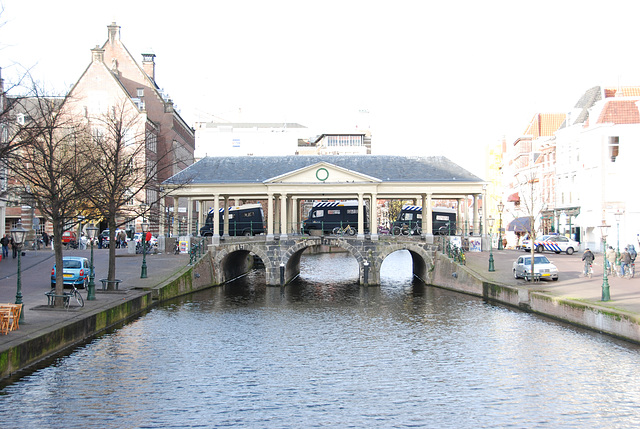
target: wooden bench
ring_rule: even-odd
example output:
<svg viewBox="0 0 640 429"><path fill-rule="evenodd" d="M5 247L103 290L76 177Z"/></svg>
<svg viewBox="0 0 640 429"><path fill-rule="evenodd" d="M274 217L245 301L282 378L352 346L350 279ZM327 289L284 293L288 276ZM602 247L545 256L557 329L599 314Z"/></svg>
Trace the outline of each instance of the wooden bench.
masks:
<svg viewBox="0 0 640 429"><path fill-rule="evenodd" d="M63 298L64 302L64 306L67 307L69 306L69 302L71 295L72 294L67 294L63 292L62 296L57 294L56 295L55 290L52 289L51 291L45 293L48 299L48 306L53 307L55 304L55 298L59 298L57 297Z"/></svg>
<svg viewBox="0 0 640 429"><path fill-rule="evenodd" d="M115 287L114 288L115 290L119 290L119 285L122 281L123 280L116 279L112 280L104 279L99 279L102 284L102 290L104 291L108 290L108 286L112 283Z"/></svg>

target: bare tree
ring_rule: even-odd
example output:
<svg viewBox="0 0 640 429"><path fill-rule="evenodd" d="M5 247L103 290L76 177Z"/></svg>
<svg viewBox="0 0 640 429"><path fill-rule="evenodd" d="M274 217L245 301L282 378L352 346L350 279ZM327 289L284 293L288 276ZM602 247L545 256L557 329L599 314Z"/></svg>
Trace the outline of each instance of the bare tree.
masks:
<svg viewBox="0 0 640 429"><path fill-rule="evenodd" d="M92 181L79 180L78 187L86 187L83 191L91 205L108 222L110 243L109 252L108 280L115 280L116 273L115 244L116 228L140 216L148 216L154 206L163 196L158 180L172 170L177 160L171 151L163 151L160 155L152 143L157 141L158 131L157 126L131 108L129 100L124 100L116 106L109 108L107 113L89 119L87 131L90 135L90 143L87 147L87 156L91 166L88 170Z"/></svg>
<svg viewBox="0 0 640 429"><path fill-rule="evenodd" d="M14 176L24 188L24 193L33 201L36 206L52 223L56 266L62 268L62 234L70 219L75 219L77 214L85 208L82 204L83 199L79 188L74 185L81 181L86 168L84 158L80 155L83 151L82 133L78 130L76 123L62 113L61 108L65 104L66 98L48 96L33 82L29 97L23 97L15 101L12 111L17 114L24 115L24 119L15 132L15 139L20 149L12 151L8 154L11 160L9 166ZM59 269L56 272L56 295L61 295L63 291L63 270ZM56 299L56 306L63 306L62 299Z"/></svg>
<svg viewBox="0 0 640 429"><path fill-rule="evenodd" d="M536 248L535 244L536 236L535 223L543 209L542 199L540 193L536 190L537 176L535 170L527 173L522 172L515 175L520 190L521 202L521 207L524 212L529 218L530 227L531 261L531 274L533 279L535 264L535 254Z"/></svg>

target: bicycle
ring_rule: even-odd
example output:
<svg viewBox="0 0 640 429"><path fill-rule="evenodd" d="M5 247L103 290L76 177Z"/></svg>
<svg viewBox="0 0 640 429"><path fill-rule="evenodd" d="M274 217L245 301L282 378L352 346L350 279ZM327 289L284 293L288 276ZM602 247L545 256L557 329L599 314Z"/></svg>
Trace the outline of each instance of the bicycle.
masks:
<svg viewBox="0 0 640 429"><path fill-rule="evenodd" d="M342 236L346 234L350 236L354 236L356 234L356 230L349 225L345 226L347 227L335 227L331 232L335 235L340 235Z"/></svg>
<svg viewBox="0 0 640 429"><path fill-rule="evenodd" d="M416 223L411 226L403 223L401 226L395 226L392 231L393 235L406 235L404 236L413 235L422 235L422 228Z"/></svg>
<svg viewBox="0 0 640 429"><path fill-rule="evenodd" d="M590 263L587 271L585 275L585 277L591 278L593 274L593 265L591 264Z"/></svg>
<svg viewBox="0 0 640 429"><path fill-rule="evenodd" d="M82 296L76 286L72 284L71 287L72 289L69 291L63 291L64 307L68 309L70 307L71 299L74 299L78 306L84 307L84 300ZM50 293L55 295L55 288L52 288Z"/></svg>
<svg viewBox="0 0 640 429"><path fill-rule="evenodd" d="M630 279L634 277L635 273L635 262L629 262L631 263L627 264L627 268L622 276L623 277L627 279Z"/></svg>

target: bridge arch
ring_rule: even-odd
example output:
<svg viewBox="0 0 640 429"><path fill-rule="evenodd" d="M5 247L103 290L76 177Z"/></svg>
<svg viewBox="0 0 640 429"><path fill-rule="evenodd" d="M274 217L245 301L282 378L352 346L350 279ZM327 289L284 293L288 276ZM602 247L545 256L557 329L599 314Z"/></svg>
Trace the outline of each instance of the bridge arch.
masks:
<svg viewBox="0 0 640 429"><path fill-rule="evenodd" d="M380 248L372 265L372 270L375 266L375 274L378 285L380 281L380 272L381 266L384 261L390 254L400 250L408 250L412 258L412 264L413 274L427 284L431 283L432 277L432 273L435 266L434 255L433 250L429 250L423 244L407 242L398 242L386 247Z"/></svg>
<svg viewBox="0 0 640 429"><path fill-rule="evenodd" d="M251 253L257 255L263 262L266 268L273 265L272 259L265 250L264 246L256 245L249 243L240 243L226 246L216 252L212 260L214 270L215 284L222 284L240 276L248 272L252 266L253 261L249 258Z"/></svg>
<svg viewBox="0 0 640 429"><path fill-rule="evenodd" d="M345 250L355 258L359 266L359 280L362 284L363 274L363 264L366 259L358 247L351 244L348 240L340 239L326 239L321 242L314 240L305 240L299 241L289 248L282 255L281 263L285 266L285 276L284 280L286 284L300 274L300 260L305 250L320 244L326 244L335 247L339 247Z"/></svg>

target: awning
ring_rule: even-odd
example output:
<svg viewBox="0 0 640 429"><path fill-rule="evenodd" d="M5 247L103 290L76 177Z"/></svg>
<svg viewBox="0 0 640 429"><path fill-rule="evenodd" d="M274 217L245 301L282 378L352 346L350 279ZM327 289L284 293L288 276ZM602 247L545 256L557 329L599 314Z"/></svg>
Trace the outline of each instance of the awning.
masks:
<svg viewBox="0 0 640 429"><path fill-rule="evenodd" d="M520 217L516 218L510 222L507 228L507 231L520 232L531 232L531 217Z"/></svg>
<svg viewBox="0 0 640 429"><path fill-rule="evenodd" d="M519 193L516 192L516 193L509 195L508 199L507 197L507 202L510 202L519 203L520 201Z"/></svg>

